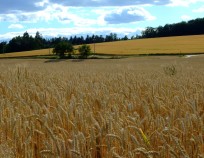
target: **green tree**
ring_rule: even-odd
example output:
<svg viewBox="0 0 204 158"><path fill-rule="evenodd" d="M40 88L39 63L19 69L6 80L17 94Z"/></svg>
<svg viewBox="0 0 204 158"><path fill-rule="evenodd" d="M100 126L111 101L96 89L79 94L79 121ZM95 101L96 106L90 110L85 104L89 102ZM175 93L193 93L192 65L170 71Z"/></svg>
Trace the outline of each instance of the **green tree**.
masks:
<svg viewBox="0 0 204 158"><path fill-rule="evenodd" d="M65 55L68 54L68 57L71 58L72 56L73 51L74 53L74 49L72 44L67 42L61 42L57 44L53 50L53 53L57 55L61 58L65 58Z"/></svg>
<svg viewBox="0 0 204 158"><path fill-rule="evenodd" d="M124 40L128 40L128 36L126 35L121 39Z"/></svg>
<svg viewBox="0 0 204 158"><path fill-rule="evenodd" d="M7 44L6 42L1 42L0 45L0 53L5 53L6 52L6 48Z"/></svg>
<svg viewBox="0 0 204 158"><path fill-rule="evenodd" d="M34 38L32 36L31 37L27 31L23 34L23 35L20 40L21 40L21 46L21 48L22 46L21 51L25 51L34 50L35 49ZM19 42L20 42L20 41L16 41Z"/></svg>
<svg viewBox="0 0 204 158"><path fill-rule="evenodd" d="M35 40L35 49L40 49L44 48L44 40L41 34L37 31L35 37L34 42Z"/></svg>
<svg viewBox="0 0 204 158"><path fill-rule="evenodd" d="M83 45L78 48L79 54L80 52L80 57L83 58L87 59L90 54L91 56L91 49L89 45L83 44L85 45Z"/></svg>

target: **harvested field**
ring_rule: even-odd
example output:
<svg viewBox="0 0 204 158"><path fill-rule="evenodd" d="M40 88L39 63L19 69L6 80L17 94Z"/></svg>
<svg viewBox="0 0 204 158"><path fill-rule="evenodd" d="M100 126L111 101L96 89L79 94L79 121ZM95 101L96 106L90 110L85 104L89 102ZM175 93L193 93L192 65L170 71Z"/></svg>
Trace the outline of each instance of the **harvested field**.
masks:
<svg viewBox="0 0 204 158"><path fill-rule="evenodd" d="M0 157L42 157L46 158L67 157L77 158L81 157L96 158L110 158L114 157L139 158L174 158L188 157L193 158L204 157L204 55L189 58L173 57L141 57L124 59L104 60L55 60L1 59L0 72Z"/></svg>

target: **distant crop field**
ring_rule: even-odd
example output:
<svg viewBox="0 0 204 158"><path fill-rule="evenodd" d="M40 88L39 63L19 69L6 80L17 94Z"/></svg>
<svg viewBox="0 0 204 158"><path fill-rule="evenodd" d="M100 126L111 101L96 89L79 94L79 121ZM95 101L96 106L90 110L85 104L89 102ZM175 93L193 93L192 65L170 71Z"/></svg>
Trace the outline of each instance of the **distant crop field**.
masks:
<svg viewBox="0 0 204 158"><path fill-rule="evenodd" d="M95 44L95 48L95 52L101 54L117 54L121 55L138 54L177 54L182 53L180 54L197 53L204 53L204 35L199 35L197 36L188 36L172 37L158 38L144 39L132 40L124 41L112 42ZM93 52L94 50L94 46L92 43L91 46Z"/></svg>
<svg viewBox="0 0 204 158"><path fill-rule="evenodd" d="M109 42L93 44L90 44L93 53L95 49L95 54L127 55L148 54L189 54L200 53L204 53L204 35L198 35L196 36L187 36L171 37L159 38L145 39L131 40L125 41ZM48 55L52 55L52 49L42 49L44 50L39 50L24 52L2 54L0 54L0 58L5 57L20 57L29 56ZM76 49L79 46L75 46Z"/></svg>
<svg viewBox="0 0 204 158"><path fill-rule="evenodd" d="M64 60L24 59L1 59L0 72L0 157L57 158L146 158L200 158L204 157L204 55L187 58L172 56L171 57L165 56L143 57L108 60Z"/></svg>
<svg viewBox="0 0 204 158"><path fill-rule="evenodd" d="M22 52L18 52L10 53L0 54L0 58L15 57L26 57L35 56L48 55L52 55L53 53L52 54L52 49L40 49L42 50L27 51Z"/></svg>

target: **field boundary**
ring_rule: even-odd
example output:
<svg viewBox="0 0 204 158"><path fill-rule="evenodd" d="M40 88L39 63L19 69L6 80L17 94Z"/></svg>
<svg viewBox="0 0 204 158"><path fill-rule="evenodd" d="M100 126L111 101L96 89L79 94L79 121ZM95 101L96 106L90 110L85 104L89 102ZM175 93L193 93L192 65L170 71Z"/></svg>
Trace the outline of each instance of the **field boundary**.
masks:
<svg viewBox="0 0 204 158"><path fill-rule="evenodd" d="M113 54L97 53L93 54L87 59L116 59L132 57L137 57L154 56L181 56L181 57L189 55L204 55L204 51L203 53L161 53L139 54ZM15 56L7 57L9 56L5 57L0 57L0 61L2 59L58 59L58 56L52 55L34 55L32 56L19 56L13 57ZM72 59L77 59L76 57Z"/></svg>

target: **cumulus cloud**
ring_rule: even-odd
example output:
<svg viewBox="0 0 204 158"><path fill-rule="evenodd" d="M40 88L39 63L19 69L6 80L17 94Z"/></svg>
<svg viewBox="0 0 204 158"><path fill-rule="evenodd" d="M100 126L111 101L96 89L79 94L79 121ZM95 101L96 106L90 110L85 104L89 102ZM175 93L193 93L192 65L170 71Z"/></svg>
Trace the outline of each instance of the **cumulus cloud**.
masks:
<svg viewBox="0 0 204 158"><path fill-rule="evenodd" d="M13 12L17 11L21 11L30 12L37 11L45 9L48 5L53 4L57 4L65 6L80 7L92 7L111 6L122 6L141 5L149 4L152 5L165 5L170 3L172 1L170 0L20 0L16 1L10 0L1 0L0 10L0 14Z"/></svg>
<svg viewBox="0 0 204 158"><path fill-rule="evenodd" d="M22 22L37 22L40 20L47 21L55 19L63 23L69 23L73 22L75 26L86 25L95 25L93 24L105 25L107 21L107 23L112 24L127 23L141 21L145 20L154 19L148 12L143 9L138 9L137 5L186 5L192 3L204 1L204 0L65 0L25 0L18 0L18 2L13 2L13 0L1 0L0 11L0 21L15 22L15 23ZM115 11L99 17L97 20L89 19L83 16L82 18L75 13L71 13L67 11L70 6L75 7L73 8L80 7L96 7L105 6L109 8L122 8L121 10ZM126 8L127 5L130 9ZM199 10L202 11L202 9Z"/></svg>
<svg viewBox="0 0 204 158"><path fill-rule="evenodd" d="M12 24L7 27L10 29L20 29L24 28L24 26L20 24Z"/></svg>
<svg viewBox="0 0 204 158"><path fill-rule="evenodd" d="M34 28L26 30L30 35L35 36L36 32L38 31L45 37L52 37L65 36L82 35L86 36L87 34L91 35L93 34L104 35L112 33L117 33L119 37L120 36L129 35L129 36L134 35L141 33L144 29L145 28L135 28L117 27L118 28L112 27L106 27L100 28L88 27L90 28L84 27L77 27L75 28ZM11 32L4 34L0 34L0 39L4 40L5 39L10 39L16 36L22 36L25 31L20 31L18 32Z"/></svg>
<svg viewBox="0 0 204 158"><path fill-rule="evenodd" d="M47 21L52 20L57 16L59 15L63 15L64 10L67 10L67 8L63 9L63 6L57 5L51 5L47 7L46 8L46 9L39 11L28 12L16 11L15 13L1 14L0 15L0 21L14 22L16 23L20 22L27 23L35 23L41 20L43 21Z"/></svg>
<svg viewBox="0 0 204 158"><path fill-rule="evenodd" d="M201 7L195 10L193 10L193 12L198 13L204 13L204 6L201 6Z"/></svg>
<svg viewBox="0 0 204 158"><path fill-rule="evenodd" d="M170 2L169 6L189 6L191 4L199 2L204 2L204 0L171 0L171 4Z"/></svg>
<svg viewBox="0 0 204 158"><path fill-rule="evenodd" d="M90 27L78 27L74 28L59 28L61 29L56 28L52 28L44 29L45 28L37 29L32 29L26 30L29 32L27 33L35 34L37 30L45 36L50 36L54 37L62 35L64 36L81 35L85 35L90 34L88 35L97 34L102 34L102 35L111 33L112 32L119 34L121 34L121 31L124 34L131 34L136 32L139 31L139 32L143 30L143 28L134 28L118 27L119 28L111 27L104 27L100 28Z"/></svg>
<svg viewBox="0 0 204 158"><path fill-rule="evenodd" d="M182 20L187 21L191 19L191 17L187 15L182 15L181 18Z"/></svg>
<svg viewBox="0 0 204 158"><path fill-rule="evenodd" d="M134 7L124 7L116 10L114 10L110 12L105 15L104 19L107 23L112 24L128 23L142 21L147 20L151 20L155 19L149 12L142 8Z"/></svg>
<svg viewBox="0 0 204 158"><path fill-rule="evenodd" d="M14 14L0 14L0 23L1 21L5 22L3 21L12 22L17 22L18 20L17 16Z"/></svg>
<svg viewBox="0 0 204 158"><path fill-rule="evenodd" d="M47 16L46 12L40 11L36 11L38 12L18 12L14 14L0 14L0 21L4 21L14 23L22 22L25 23L35 23L41 19L45 20L47 19L46 14Z"/></svg>
<svg viewBox="0 0 204 158"><path fill-rule="evenodd" d="M62 35L85 34L89 33L100 34L104 32L122 32L125 34L127 34L135 32L135 28L131 29L126 26L122 24L150 20L154 20L156 18L147 11L143 5L153 6L152 5L179 6L187 6L194 3L199 2L204 2L204 0L25 0L0 0L0 22L8 22L13 25L8 26L10 29L15 28L19 28L24 27L17 24L32 23L37 23L46 22L48 23L57 21L64 24L63 27L67 27L68 23L71 28L53 29L36 29L34 33L38 30L47 35L57 36L55 34ZM21 35L23 32L13 32L0 36L2 37L6 35L10 37L17 34ZM192 12L196 12L200 13L204 12L204 6ZM180 17L184 20L190 18L185 15L185 16ZM111 24L121 24L113 28L108 27L110 26L115 26ZM123 26L125 28L117 28ZM96 10L95 15L93 10ZM79 12L84 11L84 14Z"/></svg>
<svg viewBox="0 0 204 158"><path fill-rule="evenodd" d="M76 26L88 26L92 25L97 24L97 20L93 19L90 19L86 17L81 17L81 16L77 14L80 13L77 9L73 11L69 11L69 9L70 8L59 5L53 5L52 10L56 10L54 11L52 11L51 16L53 19L57 19L60 23L69 24L67 23L72 23Z"/></svg>
<svg viewBox="0 0 204 158"><path fill-rule="evenodd" d="M198 2L204 2L204 0L19 0L15 1L11 0L0 0L1 5L0 6L0 14L10 13L13 12L17 11L30 12L43 10L48 6L52 4L57 4L70 7L91 7L118 6L128 6L147 5L166 5L177 6L181 5L183 6Z"/></svg>
<svg viewBox="0 0 204 158"><path fill-rule="evenodd" d="M13 13L7 14L0 14L0 21L5 21L13 23L36 23L40 21L46 21L48 22L54 20L59 20L57 21L63 24L68 24L73 23L74 26L86 26L97 25L101 25L103 19L101 19L101 17L93 19L87 18L89 17L83 16L81 16L82 12L81 14L76 7L74 10L70 11L69 8L61 5L55 4L51 4L53 5L50 5L45 9L41 11L31 12L16 12L14 15ZM92 15L88 15L86 16L90 16ZM80 14L79 16L78 13L80 13Z"/></svg>
<svg viewBox="0 0 204 158"><path fill-rule="evenodd" d="M67 1L55 0L50 0L50 2L55 3L56 3L68 6L86 6L91 6L95 7L102 6L122 6L139 5L149 4L156 5L164 5L169 4L171 0L71 0Z"/></svg>
<svg viewBox="0 0 204 158"><path fill-rule="evenodd" d="M0 13L8 13L18 11L24 11L28 12L33 11L42 10L44 6L45 8L45 2L43 6L42 2L44 1L40 0L20 0L16 1L10 0L0 0L1 5L0 6ZM41 5L38 4L41 3Z"/></svg>
<svg viewBox="0 0 204 158"><path fill-rule="evenodd" d="M35 6L39 7L43 7L47 5L48 3L49 5L49 0L45 0L38 2L34 3L35 5Z"/></svg>

